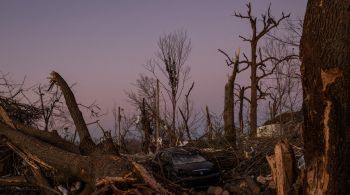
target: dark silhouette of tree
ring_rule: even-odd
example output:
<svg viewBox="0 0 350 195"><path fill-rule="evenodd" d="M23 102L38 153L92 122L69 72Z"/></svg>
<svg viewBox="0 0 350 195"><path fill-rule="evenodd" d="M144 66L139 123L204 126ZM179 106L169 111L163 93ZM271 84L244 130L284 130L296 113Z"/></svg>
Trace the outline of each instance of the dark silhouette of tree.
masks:
<svg viewBox="0 0 350 195"><path fill-rule="evenodd" d="M191 50L191 42L188 37L186 32L182 31L176 31L176 32L164 35L159 38L158 45L159 49L156 54L157 58L149 62L146 67L159 81L169 98L171 105L171 135L170 133L171 141L170 139L172 145L175 145L177 140L179 139L179 132L177 132L176 123L178 102L182 94L185 84L188 79L190 68L185 64L187 60ZM159 78L159 76L156 72L159 70L165 78L165 81Z"/></svg>
<svg viewBox="0 0 350 195"><path fill-rule="evenodd" d="M248 20L251 27L252 34L249 38L241 36L239 36L242 40L250 44L250 57L243 53L244 61L250 68L251 73L250 76L251 83L250 90L250 132L251 136L255 136L257 127L257 104L258 100L263 98L268 94L261 89L261 80L266 77L272 74L277 66L282 62L290 59L296 56L284 56L281 58L274 56L265 55L259 45L259 41L260 41L272 30L278 27L282 21L289 17L289 15L285 15L283 12L280 18L276 19L271 15L270 6L264 15L263 13L260 20L261 22L261 28L259 31L258 18L252 15L251 3L247 3L247 14L235 13L234 15L239 18L246 20Z"/></svg>

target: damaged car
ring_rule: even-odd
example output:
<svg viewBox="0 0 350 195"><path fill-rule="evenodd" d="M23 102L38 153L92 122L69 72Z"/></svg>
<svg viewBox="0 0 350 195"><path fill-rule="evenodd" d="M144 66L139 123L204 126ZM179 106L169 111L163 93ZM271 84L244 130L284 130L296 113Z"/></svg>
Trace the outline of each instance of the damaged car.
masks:
<svg viewBox="0 0 350 195"><path fill-rule="evenodd" d="M151 163L152 168L154 173L164 177L175 183L179 184L185 187L205 187L216 184L220 182L220 174L219 170L215 167L214 163L210 162L202 156L199 150L193 148L177 147L172 147L160 151L156 154Z"/></svg>

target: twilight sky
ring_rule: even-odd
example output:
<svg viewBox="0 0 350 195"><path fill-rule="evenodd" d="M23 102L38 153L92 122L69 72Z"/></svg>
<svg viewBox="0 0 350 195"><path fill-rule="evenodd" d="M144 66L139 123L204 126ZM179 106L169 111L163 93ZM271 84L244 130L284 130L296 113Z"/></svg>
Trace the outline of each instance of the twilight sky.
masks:
<svg viewBox="0 0 350 195"><path fill-rule="evenodd" d="M11 73L13 79L20 80L27 75L27 85L38 83L48 83L47 77L52 70L59 72L69 83L77 83L74 89L79 102L88 104L96 100L103 110L109 113L105 120L106 127L111 129L111 109L114 104L127 107L126 96L123 91L130 89L140 73L145 73L143 66L157 52L157 39L163 34L183 29L187 31L192 43L192 50L188 62L191 68L191 80L196 82L192 98L196 100L195 105L199 109L207 104L213 111L221 112L223 105L223 88L230 70L226 67L223 56L217 52L218 47L233 54L237 47L246 48L245 43L239 39L237 35L247 35L250 26L245 22L232 16L235 11L245 13L245 1L233 0L107 0L100 1L86 0L69 1L39 0L22 1L18 0L0 0L0 70L4 73ZM272 11L277 18L282 12L291 13L291 18L303 17L306 7L306 0L256 0L252 2L254 15L259 15L266 10L270 2Z"/></svg>

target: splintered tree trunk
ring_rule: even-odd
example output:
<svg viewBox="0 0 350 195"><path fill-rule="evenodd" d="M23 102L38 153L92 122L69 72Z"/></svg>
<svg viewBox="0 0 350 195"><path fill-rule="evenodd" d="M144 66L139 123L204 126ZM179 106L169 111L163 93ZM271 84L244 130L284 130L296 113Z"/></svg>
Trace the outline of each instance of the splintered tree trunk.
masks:
<svg viewBox="0 0 350 195"><path fill-rule="evenodd" d="M268 156L266 157L269 165L271 169L273 179L277 188L277 194L280 195L286 195L291 194L293 188L293 184L294 184L297 178L297 171L296 162L293 150L287 140L281 140L275 147L274 151L274 155Z"/></svg>
<svg viewBox="0 0 350 195"><path fill-rule="evenodd" d="M232 74L229 78L225 86L225 95L224 114L224 128L226 139L234 146L235 146L236 138L235 134L234 117L234 83L237 71L234 67Z"/></svg>
<svg viewBox="0 0 350 195"><path fill-rule="evenodd" d="M332 1L316 0L309 0L305 17L303 35L302 35L300 56L302 60L301 71L302 75L304 103L304 119L303 136L305 143L306 177L304 179L305 184L304 189L306 194L348 194L350 183L350 168L349 164L350 160L350 0L336 0Z"/></svg>

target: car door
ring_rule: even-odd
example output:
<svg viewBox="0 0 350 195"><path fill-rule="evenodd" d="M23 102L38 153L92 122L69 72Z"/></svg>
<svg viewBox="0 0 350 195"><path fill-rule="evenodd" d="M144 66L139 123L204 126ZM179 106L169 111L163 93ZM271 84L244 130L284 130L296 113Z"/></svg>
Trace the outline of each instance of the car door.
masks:
<svg viewBox="0 0 350 195"><path fill-rule="evenodd" d="M159 157L161 172L163 176L168 178L170 177L170 173L173 172L173 168L171 156L170 154L166 152L161 152L163 153L160 153Z"/></svg>

